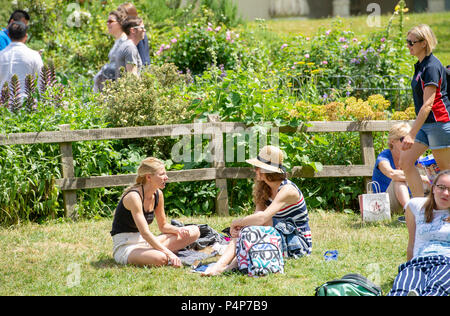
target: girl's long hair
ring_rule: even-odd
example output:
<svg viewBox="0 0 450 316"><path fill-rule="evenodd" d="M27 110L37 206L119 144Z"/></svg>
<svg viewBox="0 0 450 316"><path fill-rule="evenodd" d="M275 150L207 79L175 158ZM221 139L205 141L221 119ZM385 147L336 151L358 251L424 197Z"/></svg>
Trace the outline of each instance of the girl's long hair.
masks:
<svg viewBox="0 0 450 316"><path fill-rule="evenodd" d="M433 210L437 209L437 207L435 199L434 192L433 192L436 185L441 176L446 175L450 175L450 170L442 170L437 176L434 180L429 194L428 194L426 203L424 204L425 212L425 222L427 223L431 223L433 219Z"/></svg>
<svg viewBox="0 0 450 316"><path fill-rule="evenodd" d="M265 204L271 196L271 189L269 185L264 181L255 180L255 183L253 187L253 192L252 192L254 203L257 205L267 205ZM286 174L278 173L264 173L266 179L270 182L278 181L286 179Z"/></svg>
<svg viewBox="0 0 450 316"><path fill-rule="evenodd" d="M148 174L154 175L161 167L164 167L164 163L160 160L156 158L152 157L150 157L143 160L138 168L137 172L137 176L134 184L125 189L123 195L122 193L122 198L132 189L143 185L146 184L146 177L144 177Z"/></svg>

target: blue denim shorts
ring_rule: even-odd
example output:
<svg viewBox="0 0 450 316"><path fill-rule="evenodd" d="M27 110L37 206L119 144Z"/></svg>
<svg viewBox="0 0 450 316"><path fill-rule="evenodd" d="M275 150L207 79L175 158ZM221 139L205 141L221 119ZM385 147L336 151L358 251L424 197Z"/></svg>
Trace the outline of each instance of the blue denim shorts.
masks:
<svg viewBox="0 0 450 316"><path fill-rule="evenodd" d="M415 141L421 143L425 145L431 149L441 149L445 148L450 147L450 122L437 122L433 123L425 123L420 130L416 136Z"/></svg>

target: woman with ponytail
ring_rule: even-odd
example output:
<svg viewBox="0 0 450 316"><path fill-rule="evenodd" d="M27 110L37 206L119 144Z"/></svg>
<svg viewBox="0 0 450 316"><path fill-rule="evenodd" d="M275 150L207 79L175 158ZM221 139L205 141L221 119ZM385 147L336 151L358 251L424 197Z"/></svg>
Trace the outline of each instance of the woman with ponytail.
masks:
<svg viewBox="0 0 450 316"><path fill-rule="evenodd" d="M168 179L163 162L158 159L151 157L142 161L138 169L135 184L125 190L115 212L111 233L113 240L113 256L117 263L124 264L131 264L139 266L157 266L172 265L176 267L181 267L181 260L174 254L179 250L196 241L201 236L197 226L175 227L167 222L164 210L164 197L162 192ZM156 236L150 232L149 227L155 217L162 235Z"/></svg>

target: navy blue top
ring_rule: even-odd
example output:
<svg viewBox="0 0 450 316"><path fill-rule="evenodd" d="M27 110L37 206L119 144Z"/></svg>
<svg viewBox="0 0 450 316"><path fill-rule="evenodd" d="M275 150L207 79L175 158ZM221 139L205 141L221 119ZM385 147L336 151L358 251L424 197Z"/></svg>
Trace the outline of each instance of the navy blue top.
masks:
<svg viewBox="0 0 450 316"><path fill-rule="evenodd" d="M423 105L423 92L425 87L431 85L436 87L436 95L433 104L432 110L424 123L445 122L450 122L450 102L447 93L447 82L445 69L441 62L432 54L423 58L422 62L418 62L414 65L415 69L414 76L411 83L415 107L416 116Z"/></svg>
<svg viewBox="0 0 450 316"><path fill-rule="evenodd" d="M146 33L144 39L139 42L137 46L138 51L142 61L143 66L147 66L150 65L151 59L150 61L149 47L148 38Z"/></svg>

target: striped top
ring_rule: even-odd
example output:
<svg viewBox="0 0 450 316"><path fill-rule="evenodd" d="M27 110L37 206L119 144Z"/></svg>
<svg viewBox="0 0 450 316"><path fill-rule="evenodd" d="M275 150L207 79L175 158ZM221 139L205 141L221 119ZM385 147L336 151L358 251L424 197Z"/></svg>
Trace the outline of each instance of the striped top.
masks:
<svg viewBox="0 0 450 316"><path fill-rule="evenodd" d="M300 196L299 200L295 203L287 206L278 211L272 218L273 220L273 225L277 226L278 222L289 219L291 219L295 222L296 226L302 237L302 241L298 240L296 241L300 243L300 248L295 250L297 254L295 257L300 253L303 255L309 255L312 251L312 239L311 230L309 224L309 220L308 213L304 197L301 191L294 183L289 180L285 179L280 185L277 192L279 192L282 187L289 184L296 188ZM272 200L270 198L266 203L267 207L271 204ZM291 244L292 242L295 240L291 240Z"/></svg>
<svg viewBox="0 0 450 316"><path fill-rule="evenodd" d="M289 180L283 180L278 189L278 193L284 185L289 184L293 186L298 190L300 197L299 201L296 203L285 207L278 211L278 213L273 216L273 219L281 220L289 218L293 219L298 227L302 227L308 225L309 229L308 221L309 223L308 213L304 197L301 191L294 183ZM268 206L271 204L272 200L270 197L266 204Z"/></svg>

